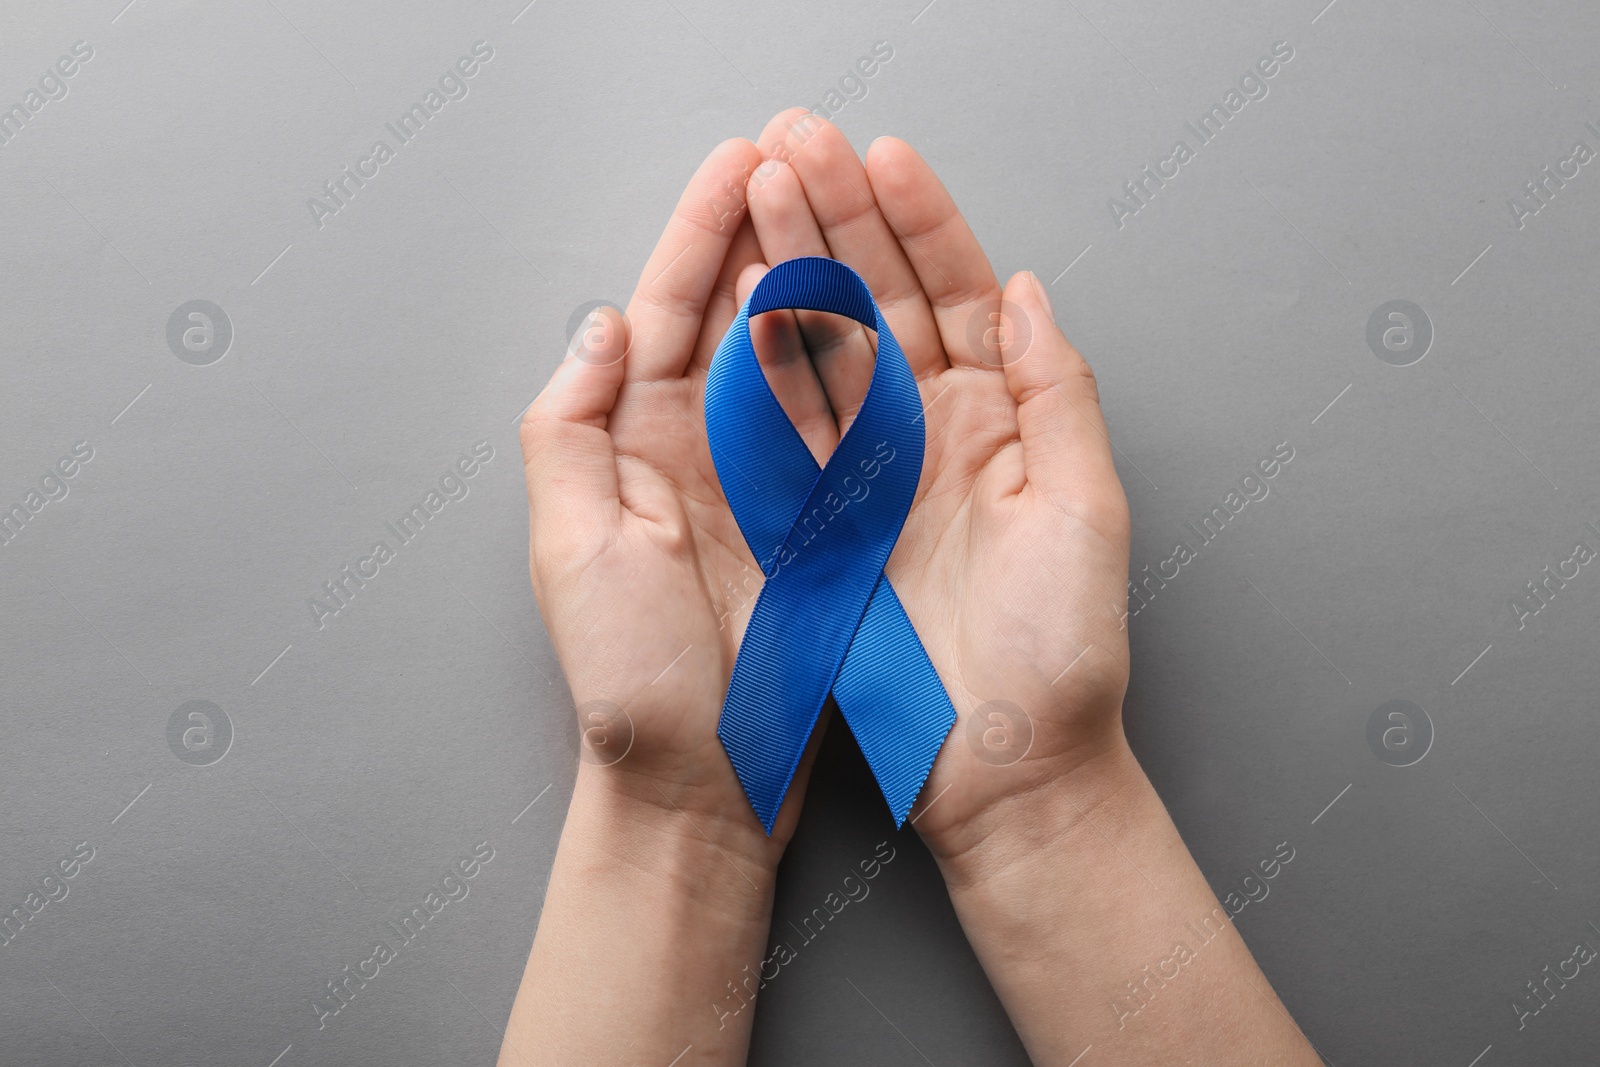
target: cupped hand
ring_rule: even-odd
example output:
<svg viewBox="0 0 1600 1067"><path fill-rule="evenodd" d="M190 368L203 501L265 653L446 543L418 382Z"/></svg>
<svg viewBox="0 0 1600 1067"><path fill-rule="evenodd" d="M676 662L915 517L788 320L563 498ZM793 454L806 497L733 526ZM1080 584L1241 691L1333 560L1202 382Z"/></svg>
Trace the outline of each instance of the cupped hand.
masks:
<svg viewBox="0 0 1600 1067"><path fill-rule="evenodd" d="M1129 671L1125 613L1130 523L1091 369L1058 328L1042 285L1031 273L1016 273L1002 289L970 228L929 166L906 143L887 137L873 143L864 164L838 129L798 108L772 120L758 143L766 160L749 179L750 210L763 261L773 264L800 255L828 255L853 267L866 280L920 383L928 442L917 496L886 571L959 713L911 817L936 853L958 853L976 842L996 817L1027 816L1027 798L1100 758L1125 754L1120 711ZM870 334L849 320L808 311L775 328L768 337L776 358L800 370L789 383L792 410L832 412L837 432L847 428L867 389L874 358Z"/></svg>
<svg viewBox="0 0 1600 1067"><path fill-rule="evenodd" d="M793 829L811 755L808 750L770 840L765 838L715 733L738 645L763 578L723 497L707 443L702 400L707 368L740 303L764 271L744 199L746 180L761 159L753 143L737 138L716 148L692 177L623 314L603 308L581 328L567 356L524 418L521 433L530 508L530 557L533 588L578 709L584 773L639 800L679 814L693 833L710 821L755 831L753 849L774 861ZM766 362L766 372L814 451L824 458L838 441L825 400L787 385L813 381L804 353ZM769 314L753 329L759 348L782 351L762 338L785 323Z"/></svg>

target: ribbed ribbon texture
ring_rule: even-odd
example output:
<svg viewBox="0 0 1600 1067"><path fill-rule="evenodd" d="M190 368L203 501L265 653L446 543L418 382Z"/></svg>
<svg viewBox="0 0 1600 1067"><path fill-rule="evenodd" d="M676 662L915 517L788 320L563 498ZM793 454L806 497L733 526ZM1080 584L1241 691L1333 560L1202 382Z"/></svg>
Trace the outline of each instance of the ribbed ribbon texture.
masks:
<svg viewBox="0 0 1600 1067"><path fill-rule="evenodd" d="M861 278L842 262L806 256L777 265L758 283L718 347L706 382L705 413L710 448L725 497L766 578L738 653L718 733L755 812L769 834L824 702L832 692L882 790L897 826L903 824L957 715L883 568L900 534L919 479L926 442L920 393L903 353ZM777 309L806 309L843 315L877 332L877 355L869 388L853 423L821 469L776 399L760 366L749 335L749 318Z"/></svg>

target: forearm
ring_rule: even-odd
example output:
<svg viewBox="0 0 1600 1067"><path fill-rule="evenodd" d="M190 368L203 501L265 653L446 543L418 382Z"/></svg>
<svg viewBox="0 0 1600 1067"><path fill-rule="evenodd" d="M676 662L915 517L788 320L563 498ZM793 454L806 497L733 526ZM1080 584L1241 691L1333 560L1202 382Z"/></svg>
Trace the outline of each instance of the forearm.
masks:
<svg viewBox="0 0 1600 1067"><path fill-rule="evenodd" d="M965 931L1034 1061L1041 1067L1067 1067L1092 1043L1094 1064L1207 1063L1320 1064L1320 1060L1291 1021L1184 845L1159 798L1126 746L1119 745L1076 770L987 814L985 824L971 827L961 843L931 842Z"/></svg>
<svg viewBox="0 0 1600 1067"><path fill-rule="evenodd" d="M560 841L532 952L513 1008L499 1062L502 1067L544 1067L638 1062L687 1067L744 1063L753 1013L740 1008L749 994L742 980L758 971L770 923L774 872L760 842L753 843L748 829L696 812L664 795L651 800L618 788L608 768L583 767Z"/></svg>

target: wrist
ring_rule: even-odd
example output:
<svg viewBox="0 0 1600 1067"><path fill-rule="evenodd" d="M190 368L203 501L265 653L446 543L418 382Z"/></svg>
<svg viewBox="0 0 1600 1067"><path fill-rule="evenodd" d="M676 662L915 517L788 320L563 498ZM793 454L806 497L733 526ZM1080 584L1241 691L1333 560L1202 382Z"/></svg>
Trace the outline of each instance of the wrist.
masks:
<svg viewBox="0 0 1600 1067"><path fill-rule="evenodd" d="M581 764L543 904L538 929L500 1063L507 1065L533 1063L524 1050L541 1049L540 1063L639 1063L718 1064L744 1062L753 1013L742 1010L753 997L770 925L778 846L734 820L736 806L673 779L653 779L641 770Z"/></svg>
<svg viewBox="0 0 1600 1067"><path fill-rule="evenodd" d="M1237 1062L1314 1063L1313 1055L1276 999L1180 838L1155 790L1125 744L1108 748L1029 792L1014 792L1008 804L995 803L967 823L966 835L957 842L941 841L936 854L958 918L1034 1064L1076 1064L1090 1045L1099 1063Z"/></svg>
<svg viewBox="0 0 1600 1067"><path fill-rule="evenodd" d="M657 780L643 773L582 763L563 832L563 851L569 843L588 866L606 871L606 876L635 884L665 900L710 904L731 918L766 923L783 844L766 836L750 813L736 807L730 812L725 798L707 796L705 790Z"/></svg>
<svg viewBox="0 0 1600 1067"><path fill-rule="evenodd" d="M1024 787L1006 794L964 820L922 833L925 843L935 857L952 894L985 887L1015 877L1028 878L1031 865L1074 851L1080 845L1103 846L1106 835L1151 801L1161 804L1119 730L1115 739L1082 754L1063 770L1046 769Z"/></svg>

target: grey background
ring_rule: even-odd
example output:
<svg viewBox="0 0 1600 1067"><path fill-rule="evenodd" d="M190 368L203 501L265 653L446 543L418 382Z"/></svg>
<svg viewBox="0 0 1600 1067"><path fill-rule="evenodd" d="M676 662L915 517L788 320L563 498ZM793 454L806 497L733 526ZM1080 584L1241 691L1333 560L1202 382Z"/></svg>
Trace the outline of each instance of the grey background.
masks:
<svg viewBox="0 0 1600 1067"><path fill-rule="evenodd" d="M1521 630L1509 602L1582 539L1600 549L1595 409L1600 163L1589 164L1519 231L1506 200L1594 132L1600 8L1573 0L1128 2L738 5L700 1L321 4L303 0L8 3L0 17L0 101L9 105L80 38L95 56L0 154L0 503L13 503L81 439L95 458L0 554L0 911L10 911L80 841L97 850L70 888L0 951L0 1039L6 1064L491 1064L525 957L574 774L577 727L526 579L526 514L514 421L563 355L567 317L586 300L624 300L688 175L710 147L797 103L815 107L877 40L895 55L835 118L859 149L887 131L918 145L954 193L1001 275L1032 268L1047 282L1061 322L1098 371L1134 519L1133 568L1154 563L1255 464L1287 440L1296 457L1247 510L1135 619L1127 719L1135 747L1215 889L1227 894L1283 841L1297 854L1237 923L1289 1008L1330 1063L1590 1064L1600 1032L1600 976L1589 967L1519 1033L1512 999L1583 940L1600 947L1595 778L1600 574L1588 566ZM1025 1063L913 832L895 834L846 733L834 731L782 876L777 921L808 912L875 843L893 837L897 861L763 994L753 1063ZM320 1033L307 1002L480 841L496 850L470 891ZM305 604L476 441L495 455L457 500L320 631ZM495 56L428 128L320 230L305 204L480 39ZM1281 39L1296 56L1195 160L1119 230L1107 203ZM1437 335L1426 359L1397 369L1367 349L1367 316L1392 298L1420 304ZM1420 764L1386 766L1365 741L1371 710L1399 698L1424 708L1437 736ZM187 700L213 700L232 720L232 749L209 767L181 763L167 746L167 719ZM225 359L196 368L168 350L167 317L193 298L220 304L236 332Z"/></svg>

